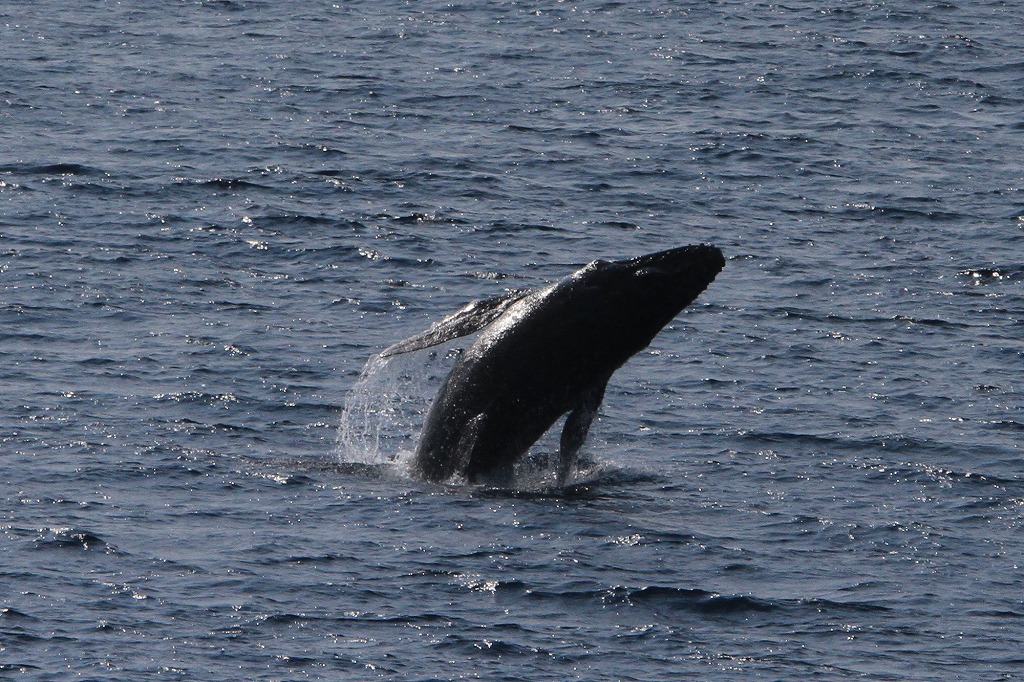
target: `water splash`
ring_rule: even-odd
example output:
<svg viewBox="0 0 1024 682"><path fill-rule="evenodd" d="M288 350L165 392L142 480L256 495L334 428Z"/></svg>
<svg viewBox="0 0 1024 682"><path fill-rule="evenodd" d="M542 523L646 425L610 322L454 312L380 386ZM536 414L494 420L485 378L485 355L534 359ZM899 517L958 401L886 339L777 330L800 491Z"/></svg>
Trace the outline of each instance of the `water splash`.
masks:
<svg viewBox="0 0 1024 682"><path fill-rule="evenodd" d="M368 361L347 399L340 423L335 453L340 463L381 464L404 464L411 457L426 412L436 392L441 378L445 375L460 351L439 349L428 353L411 353L383 358L375 354Z"/></svg>

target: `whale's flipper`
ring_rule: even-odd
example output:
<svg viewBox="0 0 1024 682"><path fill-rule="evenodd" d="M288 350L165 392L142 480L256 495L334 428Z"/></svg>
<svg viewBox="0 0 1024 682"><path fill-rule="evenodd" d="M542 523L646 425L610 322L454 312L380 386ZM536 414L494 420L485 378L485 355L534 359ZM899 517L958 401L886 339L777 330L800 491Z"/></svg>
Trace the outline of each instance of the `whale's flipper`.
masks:
<svg viewBox="0 0 1024 682"><path fill-rule="evenodd" d="M429 329L417 335L388 347L380 353L381 358L414 351L438 345L456 338L469 335L482 329L502 315L510 306L531 292L527 290L514 290L500 296L471 302L458 311L433 324Z"/></svg>
<svg viewBox="0 0 1024 682"><path fill-rule="evenodd" d="M604 378L583 395L579 403L571 410L566 418L561 435L560 442L559 462L557 474L557 482L558 486L564 486L577 457L579 451L586 440L590 427L604 396L609 376Z"/></svg>

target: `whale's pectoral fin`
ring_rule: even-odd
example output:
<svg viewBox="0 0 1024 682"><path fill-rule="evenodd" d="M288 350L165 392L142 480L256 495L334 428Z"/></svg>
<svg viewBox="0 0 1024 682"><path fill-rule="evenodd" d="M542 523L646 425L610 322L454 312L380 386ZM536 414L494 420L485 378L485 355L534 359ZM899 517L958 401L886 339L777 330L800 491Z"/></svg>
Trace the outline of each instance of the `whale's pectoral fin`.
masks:
<svg viewBox="0 0 1024 682"><path fill-rule="evenodd" d="M557 474L557 486L564 486L575 462L578 454L587 437L592 422L603 399L607 383L609 377L604 377L582 396L581 400L572 410L567 417L562 431L560 441L559 464Z"/></svg>
<svg viewBox="0 0 1024 682"><path fill-rule="evenodd" d="M469 420L462 429L456 449L455 455L453 459L453 471L466 471L472 460L472 456L486 420L486 413L481 413Z"/></svg>
<svg viewBox="0 0 1024 682"><path fill-rule="evenodd" d="M456 440L439 446L418 450L413 465L412 472L416 477L436 483L445 482L457 473L466 471L467 465L471 462L486 420L486 414L480 413L468 420L458 431Z"/></svg>
<svg viewBox="0 0 1024 682"><path fill-rule="evenodd" d="M514 303L528 294L530 290L515 290L500 296L471 302L458 311L433 324L429 329L417 335L388 347L380 353L381 358L435 346L453 339L471 334L482 329L498 318Z"/></svg>
<svg viewBox="0 0 1024 682"><path fill-rule="evenodd" d="M481 450L481 437L487 425L488 416L486 412L475 416L463 427L455 455L456 471L461 471L465 473L468 481L475 484L484 483L491 485L507 486L512 482L514 472L512 460L503 461L496 467L480 466L489 462L480 462L480 457L486 458L490 453Z"/></svg>

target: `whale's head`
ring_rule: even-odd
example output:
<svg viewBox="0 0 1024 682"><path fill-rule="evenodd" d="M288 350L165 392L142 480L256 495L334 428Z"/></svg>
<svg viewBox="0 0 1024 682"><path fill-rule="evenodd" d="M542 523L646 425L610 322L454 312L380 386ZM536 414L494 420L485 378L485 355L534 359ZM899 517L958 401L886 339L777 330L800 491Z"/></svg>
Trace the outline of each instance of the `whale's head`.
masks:
<svg viewBox="0 0 1024 682"><path fill-rule="evenodd" d="M595 260L572 276L589 289L602 289L608 300L621 299L642 308L652 307L674 309L671 318L695 299L715 278L725 265L724 257L720 249L712 245L701 244L680 247L617 261Z"/></svg>
<svg viewBox="0 0 1024 682"><path fill-rule="evenodd" d="M721 250L712 245L698 244L661 251L618 262L631 273L632 281L627 286L661 298L660 304L676 309L672 317L695 299L715 278L726 264Z"/></svg>
<svg viewBox="0 0 1024 682"><path fill-rule="evenodd" d="M620 352L634 353L649 344L657 333L708 287L726 264L722 253L716 246L701 244L680 247L618 261L593 261L573 275L578 294L586 291L588 295L576 297L579 302L586 302L594 333L603 335L609 345L621 346Z"/></svg>

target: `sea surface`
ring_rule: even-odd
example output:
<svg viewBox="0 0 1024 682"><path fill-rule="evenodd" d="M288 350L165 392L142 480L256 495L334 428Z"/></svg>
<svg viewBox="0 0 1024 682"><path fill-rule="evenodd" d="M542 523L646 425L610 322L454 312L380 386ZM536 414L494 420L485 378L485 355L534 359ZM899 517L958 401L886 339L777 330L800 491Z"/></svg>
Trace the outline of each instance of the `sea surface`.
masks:
<svg viewBox="0 0 1024 682"><path fill-rule="evenodd" d="M3 0L0 18L0 678L24 680L1023 680L1024 664L1024 4L1007 0L563 1ZM719 245L728 261L717 282L613 378L579 472L560 490L545 463L558 438L542 440L526 461L534 468L511 488L417 482L406 471L424 410L461 344L372 363L375 354L472 300L557 281L594 258L618 259L699 241Z"/></svg>

